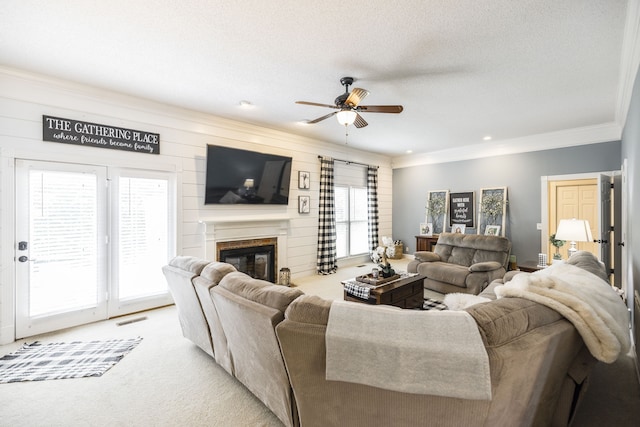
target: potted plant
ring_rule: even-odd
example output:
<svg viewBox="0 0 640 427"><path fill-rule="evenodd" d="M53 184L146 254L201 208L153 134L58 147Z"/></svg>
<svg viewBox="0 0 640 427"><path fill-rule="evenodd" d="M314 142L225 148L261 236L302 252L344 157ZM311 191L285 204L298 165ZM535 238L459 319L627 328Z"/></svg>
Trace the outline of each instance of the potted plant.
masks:
<svg viewBox="0 0 640 427"><path fill-rule="evenodd" d="M549 242L556 248L556 252L553 255L553 260L561 260L562 258L561 254L559 252L559 248L563 246L566 242L567 241L556 239L555 237L555 233L551 235L550 234Z"/></svg>

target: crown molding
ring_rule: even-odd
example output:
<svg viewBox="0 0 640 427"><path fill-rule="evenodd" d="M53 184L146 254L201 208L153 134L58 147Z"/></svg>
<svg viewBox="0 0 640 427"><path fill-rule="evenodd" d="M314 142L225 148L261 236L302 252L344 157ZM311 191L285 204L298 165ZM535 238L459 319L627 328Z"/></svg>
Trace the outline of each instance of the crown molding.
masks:
<svg viewBox="0 0 640 427"><path fill-rule="evenodd" d="M571 129L505 140L499 140L478 144L464 146L453 149L436 151L430 153L408 155L392 158L392 169L432 164L499 156L503 155L546 150L598 143L616 141L621 140L622 128L618 123L613 122L604 124Z"/></svg>

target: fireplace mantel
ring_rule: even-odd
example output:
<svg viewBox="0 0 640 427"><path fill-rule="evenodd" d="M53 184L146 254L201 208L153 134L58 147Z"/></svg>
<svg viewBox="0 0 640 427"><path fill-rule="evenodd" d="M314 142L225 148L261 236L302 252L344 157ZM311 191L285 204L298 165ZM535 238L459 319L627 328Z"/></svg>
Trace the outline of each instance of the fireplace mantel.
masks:
<svg viewBox="0 0 640 427"><path fill-rule="evenodd" d="M206 224L217 224L240 223L263 222L284 221L289 222L290 218L288 214L265 214L267 215L249 216L231 216L217 217L209 219L203 219L198 222Z"/></svg>
<svg viewBox="0 0 640 427"><path fill-rule="evenodd" d="M274 237L277 239L277 251L278 269L287 264L287 242L289 231L289 216L284 214L278 214L276 215L244 216L228 217L219 217L208 219L203 219L199 221L204 227L205 253L203 258L217 261L217 243L251 239L256 239Z"/></svg>

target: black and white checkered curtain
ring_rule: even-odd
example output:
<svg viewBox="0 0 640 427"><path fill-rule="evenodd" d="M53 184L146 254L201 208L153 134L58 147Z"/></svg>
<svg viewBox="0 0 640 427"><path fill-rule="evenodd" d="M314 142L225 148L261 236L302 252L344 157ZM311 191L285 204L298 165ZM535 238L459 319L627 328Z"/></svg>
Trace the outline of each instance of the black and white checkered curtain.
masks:
<svg viewBox="0 0 640 427"><path fill-rule="evenodd" d="M336 257L336 224L335 213L334 190L334 160L329 157L322 157L321 162L319 208L318 238L317 261L317 268L318 274L330 274L335 273L337 269Z"/></svg>
<svg viewBox="0 0 640 427"><path fill-rule="evenodd" d="M377 174L378 168L374 166L367 166L367 191L368 213L368 242L370 253L376 250L379 244L378 233L379 222L378 211L377 186L378 178Z"/></svg>

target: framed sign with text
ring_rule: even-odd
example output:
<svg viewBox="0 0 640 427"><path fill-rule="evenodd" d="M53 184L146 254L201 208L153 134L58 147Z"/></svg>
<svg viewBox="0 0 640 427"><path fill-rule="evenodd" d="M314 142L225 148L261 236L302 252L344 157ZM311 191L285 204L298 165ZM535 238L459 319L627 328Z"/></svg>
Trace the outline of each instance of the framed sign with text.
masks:
<svg viewBox="0 0 640 427"><path fill-rule="evenodd" d="M55 142L76 145L89 146L150 154L160 154L160 134L117 127L43 115L43 141Z"/></svg>
<svg viewBox="0 0 640 427"><path fill-rule="evenodd" d="M452 228L456 225L465 225L466 228L475 228L475 210L474 212L475 204L475 192L470 192L450 193L449 200L449 224Z"/></svg>

